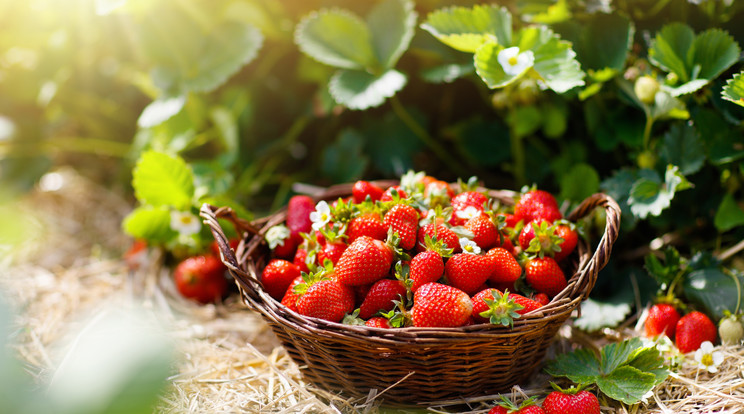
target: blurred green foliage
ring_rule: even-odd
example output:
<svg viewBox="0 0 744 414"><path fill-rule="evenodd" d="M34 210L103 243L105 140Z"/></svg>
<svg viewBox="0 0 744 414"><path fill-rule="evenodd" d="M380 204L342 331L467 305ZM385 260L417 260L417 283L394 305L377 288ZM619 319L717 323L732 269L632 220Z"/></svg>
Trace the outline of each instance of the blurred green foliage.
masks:
<svg viewBox="0 0 744 414"><path fill-rule="evenodd" d="M165 153L187 163L193 187L181 205L165 205L140 198L138 204L163 223L165 209L188 209L194 214L200 202L231 203L259 216L281 207L293 192L292 183L303 182L322 186L359 179L394 178L412 168L448 180L478 176L488 187L517 189L531 183L555 193L569 208L594 191L607 191L623 208L623 230L608 272L624 281L642 266L643 248L656 238L673 241L684 255L723 250L744 238L742 199L744 179L744 115L741 47L744 43L744 3L727 1L647 0L510 0L493 7L474 0L381 0L364 2L345 0L158 0L31 0L23 2L1 0L0 13L0 178L16 191L27 189L45 172L57 165L74 165L97 180L137 196L130 186L134 166L144 153ZM534 54L534 66L518 75L505 72L497 57L511 45Z"/></svg>

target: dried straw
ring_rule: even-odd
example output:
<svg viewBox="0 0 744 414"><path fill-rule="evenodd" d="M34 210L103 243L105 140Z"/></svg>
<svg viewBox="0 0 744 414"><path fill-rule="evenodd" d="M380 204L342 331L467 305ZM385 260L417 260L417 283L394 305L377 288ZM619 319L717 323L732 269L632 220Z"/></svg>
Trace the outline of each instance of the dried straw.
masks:
<svg viewBox="0 0 744 414"><path fill-rule="evenodd" d="M494 395L458 400L433 402L427 406L408 410L385 409L373 393L363 400L351 400L311 387L302 380L302 369L291 360L263 321L255 314L245 309L235 295L218 305L200 306L182 299L175 291L167 269L161 268L158 254L152 254L138 271L131 273L119 258L130 242L120 231L121 219L130 207L120 197L69 171L61 171L66 185L56 191L34 191L20 202L19 211L33 211L34 234L20 251L2 257L0 287L18 311L15 322L19 328L12 344L19 358L40 384L47 380L59 361L61 344L78 330L81 316L95 312L105 303L140 304L159 314L178 345L181 357L156 412L165 413L210 413L225 412L248 413L390 413L395 412L486 413L500 396ZM603 413L744 413L744 349L740 346L719 347L726 358L716 375L701 371L685 363L652 393L647 402L630 407L605 398L600 399ZM549 351L548 357L581 346L599 347L608 342L638 334L629 321L624 327L589 335L566 325ZM534 395L541 400L549 391L550 376L540 373L528 384L515 387L506 395L517 402Z"/></svg>

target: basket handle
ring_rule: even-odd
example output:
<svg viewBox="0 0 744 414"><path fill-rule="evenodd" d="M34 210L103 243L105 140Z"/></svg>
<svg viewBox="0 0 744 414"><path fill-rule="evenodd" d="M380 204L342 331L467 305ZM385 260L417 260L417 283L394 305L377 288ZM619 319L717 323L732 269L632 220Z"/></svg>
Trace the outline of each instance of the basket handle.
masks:
<svg viewBox="0 0 744 414"><path fill-rule="evenodd" d="M566 218L570 221L575 222L589 215L595 208L600 207L604 208L606 213L606 220L604 232L591 258L586 264L586 269L582 273L581 278L570 293L573 298L581 290L582 301L587 299L597 280L599 271L607 264L610 258L612 247L618 236L621 218L621 210L617 202L611 197L603 193L596 193L586 199L570 213Z"/></svg>

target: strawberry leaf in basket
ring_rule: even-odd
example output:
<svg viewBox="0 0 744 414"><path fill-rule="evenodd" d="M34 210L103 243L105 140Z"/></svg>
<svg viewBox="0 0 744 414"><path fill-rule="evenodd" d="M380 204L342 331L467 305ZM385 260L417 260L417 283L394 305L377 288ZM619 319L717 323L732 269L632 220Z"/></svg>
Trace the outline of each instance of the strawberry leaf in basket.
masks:
<svg viewBox="0 0 744 414"><path fill-rule="evenodd" d="M566 377L572 381L581 384L596 384L602 393L611 398L629 404L634 404L640 401L652 388L665 380L669 373L665 367L663 358L656 348L644 346L639 338L633 338L622 342L610 344L603 347L598 355L593 351L585 349L580 349L570 353L560 355L555 360L550 362L545 369L549 374L558 377Z"/></svg>

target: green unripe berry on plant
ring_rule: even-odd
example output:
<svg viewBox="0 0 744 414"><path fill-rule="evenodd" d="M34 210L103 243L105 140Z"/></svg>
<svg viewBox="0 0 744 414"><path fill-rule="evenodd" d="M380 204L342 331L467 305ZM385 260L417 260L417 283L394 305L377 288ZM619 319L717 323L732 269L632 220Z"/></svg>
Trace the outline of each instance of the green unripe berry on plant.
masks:
<svg viewBox="0 0 744 414"><path fill-rule="evenodd" d="M727 316L720 321L718 327L719 335L723 344L728 345L739 344L744 336L744 327L739 319L734 316Z"/></svg>
<svg viewBox="0 0 744 414"><path fill-rule="evenodd" d="M654 103L655 96L659 89L659 84L657 80L653 77L647 75L643 75L637 79L634 85L634 91L640 101L646 104L650 104Z"/></svg>
<svg viewBox="0 0 744 414"><path fill-rule="evenodd" d="M656 162L656 155L652 151L646 150L638 155L637 159L637 163L638 167L644 169L644 168L648 169L652 169Z"/></svg>

